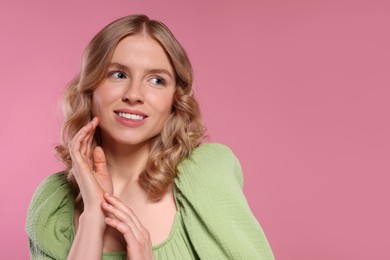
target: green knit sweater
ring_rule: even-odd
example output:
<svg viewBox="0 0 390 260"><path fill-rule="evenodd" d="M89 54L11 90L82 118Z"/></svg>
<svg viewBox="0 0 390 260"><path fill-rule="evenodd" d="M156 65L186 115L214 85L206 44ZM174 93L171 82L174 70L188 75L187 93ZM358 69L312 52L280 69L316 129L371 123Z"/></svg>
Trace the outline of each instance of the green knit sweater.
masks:
<svg viewBox="0 0 390 260"><path fill-rule="evenodd" d="M241 259L245 260L256 259L274 259L272 251L260 226L250 209L242 191L243 180L240 163L228 147L218 144L204 144L194 150L189 158L181 162L178 167L179 174L175 178L174 193L177 209L175 220L169 236L165 241L152 247L155 259L181 259ZM31 259L66 259L75 235L73 220L74 208L74 197L63 173L57 173L46 178L36 191L30 205L27 218L26 226L29 242ZM126 259L126 252L111 252L102 254L102 259Z"/></svg>

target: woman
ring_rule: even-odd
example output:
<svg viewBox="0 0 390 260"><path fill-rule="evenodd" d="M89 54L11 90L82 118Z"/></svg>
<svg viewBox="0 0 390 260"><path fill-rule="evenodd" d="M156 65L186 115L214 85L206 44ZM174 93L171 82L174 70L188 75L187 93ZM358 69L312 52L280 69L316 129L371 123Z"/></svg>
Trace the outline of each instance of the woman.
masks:
<svg viewBox="0 0 390 260"><path fill-rule="evenodd" d="M70 84L65 93L64 101L65 121L62 134L62 144L56 147L58 155L66 165L65 171L50 176L38 187L30 206L26 226L32 259L137 259L273 259L272 252L261 228L249 208L242 192L242 174L238 160L226 146L215 144L201 144L204 134L199 109L192 90L192 69L186 53L166 26L143 15L131 15L112 22L96 35L86 48L80 73Z"/></svg>

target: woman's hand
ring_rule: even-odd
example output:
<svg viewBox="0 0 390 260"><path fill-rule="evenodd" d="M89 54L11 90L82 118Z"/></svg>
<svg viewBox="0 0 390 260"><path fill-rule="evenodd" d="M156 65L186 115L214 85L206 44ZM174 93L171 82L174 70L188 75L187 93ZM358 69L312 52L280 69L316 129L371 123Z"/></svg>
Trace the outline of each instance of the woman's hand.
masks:
<svg viewBox="0 0 390 260"><path fill-rule="evenodd" d="M79 218L77 231L67 259L101 259L103 248L103 236L106 225L104 221L105 216L100 206L101 202L104 201L104 193L113 191L112 181L108 173L106 161L104 153L101 147L97 147L93 149L93 139L96 128L98 124L98 119L94 118L91 122L81 128L73 138L69 144L69 150L72 161L72 171L78 184L84 205L84 209Z"/></svg>
<svg viewBox="0 0 390 260"><path fill-rule="evenodd" d="M113 188L111 179L107 169L106 159L103 151L101 147L97 147L93 149L92 144L95 131L98 124L98 118L94 117L92 121L79 130L77 134L74 136L69 145L69 149L72 162L72 171L79 186L84 205L84 212L92 212L95 214L100 215L102 220L104 220L104 215L99 205L104 201L104 193L108 192L112 193Z"/></svg>
<svg viewBox="0 0 390 260"><path fill-rule="evenodd" d="M106 192L105 197L106 202L102 202L102 207L109 217L105 217L105 223L110 226L122 233L126 241L127 253L127 259L134 260L147 260L154 259L153 255L152 246L150 235L148 231L142 224L132 210L128 207L118 198Z"/></svg>

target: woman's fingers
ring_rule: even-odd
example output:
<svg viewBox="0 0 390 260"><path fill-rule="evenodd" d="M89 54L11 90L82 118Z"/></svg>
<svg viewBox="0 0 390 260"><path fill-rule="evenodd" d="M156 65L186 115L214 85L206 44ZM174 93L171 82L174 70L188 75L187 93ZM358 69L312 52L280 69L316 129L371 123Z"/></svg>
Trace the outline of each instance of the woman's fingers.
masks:
<svg viewBox="0 0 390 260"><path fill-rule="evenodd" d="M137 238L143 237L144 238L149 238L149 234L133 211L122 202L121 200L114 196L106 193L105 195L106 203L102 204L104 210L116 218L120 221L128 225L132 230Z"/></svg>
<svg viewBox="0 0 390 260"><path fill-rule="evenodd" d="M88 197L93 198L92 201L95 201L95 197L99 197L99 188L95 179L91 153L92 149L93 137L95 130L98 124L98 119L94 118L93 120L80 129L77 133L73 138L69 144L69 150L72 161L72 171L74 175L82 193L83 199L85 199ZM100 201L102 200L103 192L105 191L100 191ZM101 204L98 200L97 205ZM110 180L105 182L110 183ZM110 184L105 186L110 187Z"/></svg>
<svg viewBox="0 0 390 260"><path fill-rule="evenodd" d="M99 174L107 175L108 173L106 158L103 149L99 146L98 146L94 148L93 155L93 159L94 163L95 171Z"/></svg>
<svg viewBox="0 0 390 260"><path fill-rule="evenodd" d="M95 117L93 120L79 130L75 136L73 138L69 145L69 150L72 158L75 162L82 163L82 161L89 160L89 156L88 152L91 148L92 143L93 139L93 135L98 123L98 119Z"/></svg>
<svg viewBox="0 0 390 260"><path fill-rule="evenodd" d="M74 140L79 141L81 141L87 135L91 133L92 130L93 132L96 128L98 124L98 119L99 118L95 117L88 123L79 130L74 137L72 141Z"/></svg>
<svg viewBox="0 0 390 260"><path fill-rule="evenodd" d="M89 134L88 132L85 142L85 152L86 158L91 160L92 158L92 145L94 138L94 136L96 128L93 128L92 131L91 130Z"/></svg>
<svg viewBox="0 0 390 260"><path fill-rule="evenodd" d="M134 241L143 240L143 235L135 223L132 217L124 212L105 202L103 202L102 205L103 208L109 217L106 218L106 223L111 226L115 228L123 234L128 243L134 243Z"/></svg>
<svg viewBox="0 0 390 260"><path fill-rule="evenodd" d="M81 153L85 158L86 159L90 160L91 158L92 144L95 131L96 128L98 123L98 119L96 118L97 117L93 118L91 122L88 123L85 127L85 135L83 139L82 137L80 151Z"/></svg>
<svg viewBox="0 0 390 260"><path fill-rule="evenodd" d="M95 178L99 184L102 188L104 192L112 192L113 189L112 184L111 178L108 171L106 159L103 149L101 147L97 146L96 148L95 146L93 153L94 173Z"/></svg>
<svg viewBox="0 0 390 260"><path fill-rule="evenodd" d="M122 233L124 237L126 242L127 252L127 259L154 259L150 237L146 239L142 237L138 239L132 230L126 223L122 222L117 219L106 217L105 219L105 223L110 226Z"/></svg>
<svg viewBox="0 0 390 260"><path fill-rule="evenodd" d="M116 229L123 234L127 243L130 244L136 243L137 240L138 242L138 239L134 232L129 225L119 220L114 218L106 217L105 219L105 223L110 226Z"/></svg>
<svg viewBox="0 0 390 260"><path fill-rule="evenodd" d="M119 210L116 212L122 212L126 213L126 215L130 216L131 219L135 224L138 230L139 230L142 232L146 231L138 218L133 211L118 198L113 195L107 193L104 195L107 202L115 208ZM114 214L118 219L122 220L121 217L126 218L126 216L120 215L117 216Z"/></svg>
<svg viewBox="0 0 390 260"><path fill-rule="evenodd" d="M133 231L136 235L138 238L141 234L142 230L142 225L131 209L130 209L116 198L111 195L109 195L105 194L105 198L107 202L102 203L103 208L106 212L110 214L120 221L128 225ZM113 200L117 200L114 202L113 204Z"/></svg>
<svg viewBox="0 0 390 260"><path fill-rule="evenodd" d="M145 229L133 211L117 198L114 196L105 194L105 198L107 202L102 202L102 207L109 217L105 217L105 223L110 226L116 229L123 234L127 244L128 250L128 256L130 256L130 259L153 259L152 246L151 240L149 232Z"/></svg>

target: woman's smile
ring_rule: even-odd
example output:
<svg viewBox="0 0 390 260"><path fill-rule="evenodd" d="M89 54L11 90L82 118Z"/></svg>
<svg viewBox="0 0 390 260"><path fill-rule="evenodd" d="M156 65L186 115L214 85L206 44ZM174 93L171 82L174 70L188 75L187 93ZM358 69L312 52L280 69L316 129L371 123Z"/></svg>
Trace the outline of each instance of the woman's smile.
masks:
<svg viewBox="0 0 390 260"><path fill-rule="evenodd" d="M114 111L114 115L116 120L121 124L125 126L131 127L135 127L143 125L146 121L148 116L144 113L139 111L132 110L122 109L120 110Z"/></svg>

